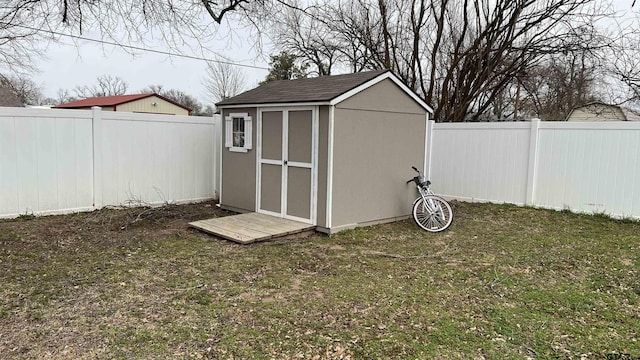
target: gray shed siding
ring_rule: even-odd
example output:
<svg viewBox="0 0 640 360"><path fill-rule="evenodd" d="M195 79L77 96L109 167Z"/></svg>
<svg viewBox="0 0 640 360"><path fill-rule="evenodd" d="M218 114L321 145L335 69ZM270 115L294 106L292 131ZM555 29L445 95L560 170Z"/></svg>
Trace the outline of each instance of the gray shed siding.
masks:
<svg viewBox="0 0 640 360"><path fill-rule="evenodd" d="M227 148L223 147L222 156L222 183L221 206L231 210L243 212L255 211L256 195L256 179L257 146L256 142L257 136L257 110L254 106L249 108L227 108L222 110L222 135L226 132L224 117L230 113L248 113L253 119L253 149L245 153L230 152ZM317 206L317 227L326 227L327 175L328 138L329 122L329 106L319 106L319 132Z"/></svg>
<svg viewBox="0 0 640 360"><path fill-rule="evenodd" d="M226 121L224 121L225 117L230 113L247 113L253 118L252 133L252 149L246 153L238 152L231 152L228 148L224 147L224 140L223 138L222 161L221 207L241 212L255 212L256 194L256 129L257 117L256 108L233 108L221 110L222 122L222 134L225 134Z"/></svg>
<svg viewBox="0 0 640 360"><path fill-rule="evenodd" d="M389 221L408 216L411 211L411 205L417 194L414 186L405 182L414 175L411 166L423 168L425 152L426 111L411 99L390 80L386 80L346 100L336 106L334 127L332 217L331 232L370 223Z"/></svg>
<svg viewBox="0 0 640 360"><path fill-rule="evenodd" d="M351 109L371 111L391 112L417 114L426 114L426 110L405 93L390 79L386 79L347 99L336 105L337 109ZM335 119L340 119L337 115Z"/></svg>

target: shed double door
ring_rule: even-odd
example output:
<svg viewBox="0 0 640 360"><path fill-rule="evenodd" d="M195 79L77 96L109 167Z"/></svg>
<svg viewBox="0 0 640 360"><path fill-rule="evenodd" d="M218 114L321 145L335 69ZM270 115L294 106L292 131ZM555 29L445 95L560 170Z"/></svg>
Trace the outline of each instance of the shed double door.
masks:
<svg viewBox="0 0 640 360"><path fill-rule="evenodd" d="M257 208L259 212L312 224L315 224L316 213L315 208L317 148L317 110L313 108L288 108L284 109L259 109L258 132L258 171Z"/></svg>

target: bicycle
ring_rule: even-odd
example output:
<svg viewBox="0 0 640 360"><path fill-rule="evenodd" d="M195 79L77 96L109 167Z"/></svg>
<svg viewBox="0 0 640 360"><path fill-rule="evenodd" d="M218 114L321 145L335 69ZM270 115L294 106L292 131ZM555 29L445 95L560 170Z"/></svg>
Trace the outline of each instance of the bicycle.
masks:
<svg viewBox="0 0 640 360"><path fill-rule="evenodd" d="M413 218L416 224L424 230L431 232L439 232L445 230L451 225L453 218L453 212L449 203L441 197L434 194L430 188L431 182L428 180L425 181L419 170L414 166L411 168L419 174L406 183L415 182L420 196L413 202L412 212Z"/></svg>

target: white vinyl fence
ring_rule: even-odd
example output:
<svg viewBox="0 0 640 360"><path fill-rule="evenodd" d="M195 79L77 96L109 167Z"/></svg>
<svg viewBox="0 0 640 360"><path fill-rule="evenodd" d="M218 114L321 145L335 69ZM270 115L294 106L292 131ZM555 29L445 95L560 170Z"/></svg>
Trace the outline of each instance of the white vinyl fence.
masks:
<svg viewBox="0 0 640 360"><path fill-rule="evenodd" d="M107 205L121 205L138 201L150 204L197 201L216 197L219 188L220 172L221 122L219 118L126 113L91 110L0 108L0 217L13 217L22 214L48 214L97 209ZM640 218L640 122L600 122L578 123L533 121L508 123L429 123L427 174L432 181L434 191L447 197L470 201L502 202L584 212L603 212L614 216Z"/></svg>
<svg viewBox="0 0 640 360"><path fill-rule="evenodd" d="M470 201L502 202L590 213L605 213L613 216L640 218L640 122L542 122L535 120L530 122L496 123L430 123L430 132L428 171L434 191L447 197Z"/></svg>
<svg viewBox="0 0 640 360"><path fill-rule="evenodd" d="M22 214L48 214L97 209L107 205L120 205L136 202L155 204L167 202L187 202L214 198L219 187L219 149L221 132L219 116L211 117L180 116L100 111L99 107L91 110L0 108L0 217L13 217Z"/></svg>

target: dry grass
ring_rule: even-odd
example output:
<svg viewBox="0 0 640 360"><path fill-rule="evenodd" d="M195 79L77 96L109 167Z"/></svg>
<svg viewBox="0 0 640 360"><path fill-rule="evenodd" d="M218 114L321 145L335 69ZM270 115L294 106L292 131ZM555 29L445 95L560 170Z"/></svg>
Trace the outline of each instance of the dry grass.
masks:
<svg viewBox="0 0 640 360"><path fill-rule="evenodd" d="M456 219L450 230L440 234L427 234L408 221L347 231L331 237L316 235L300 239L240 246L187 229L187 221L225 215L209 203L161 208L138 219L139 209L98 211L91 213L0 221L0 358L267 358L289 359L432 358L560 358L577 359L604 358L618 353L640 358L638 327L640 320L640 223L504 205L455 203Z"/></svg>

